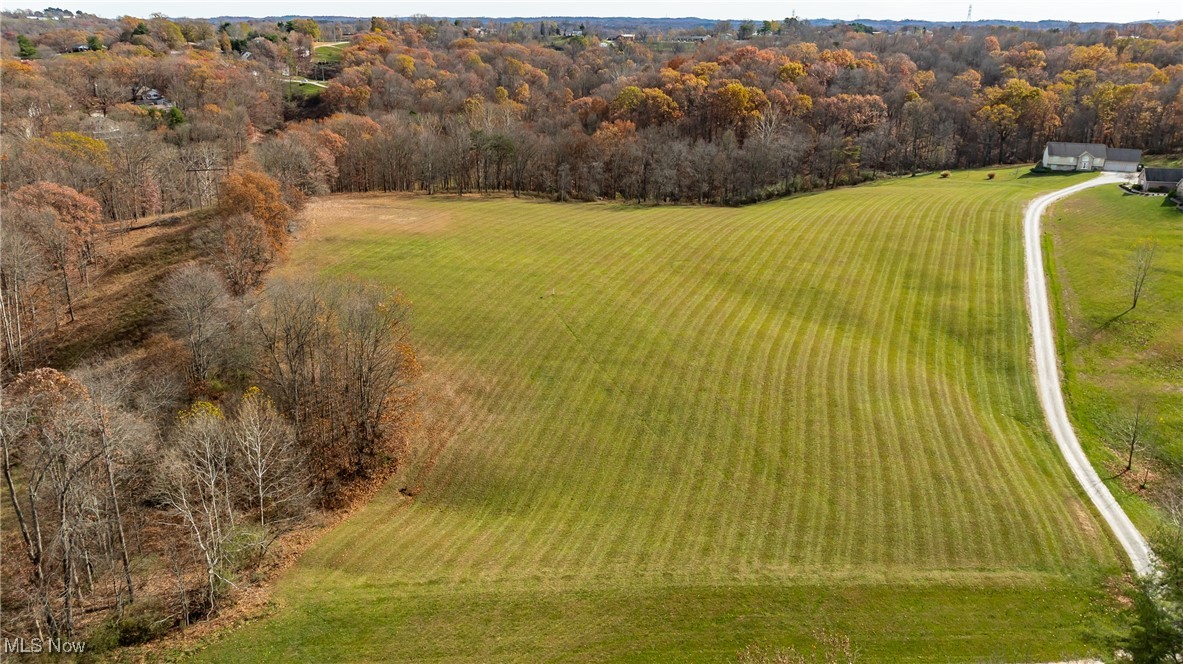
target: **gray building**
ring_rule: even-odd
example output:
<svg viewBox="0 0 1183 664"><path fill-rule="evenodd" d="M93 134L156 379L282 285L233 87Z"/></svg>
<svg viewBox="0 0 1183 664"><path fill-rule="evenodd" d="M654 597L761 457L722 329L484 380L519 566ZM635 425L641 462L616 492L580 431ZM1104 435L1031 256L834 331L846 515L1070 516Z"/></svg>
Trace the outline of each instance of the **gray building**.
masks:
<svg viewBox="0 0 1183 664"><path fill-rule="evenodd" d="M1106 157L1103 166L1103 170L1107 171L1132 173L1137 171L1141 158L1142 154L1141 150L1125 148L1111 148L1106 148Z"/></svg>
<svg viewBox="0 0 1183 664"><path fill-rule="evenodd" d="M1157 190L1170 191L1177 189L1183 179L1183 168L1145 168L1140 172L1138 182L1143 191L1153 191Z"/></svg>

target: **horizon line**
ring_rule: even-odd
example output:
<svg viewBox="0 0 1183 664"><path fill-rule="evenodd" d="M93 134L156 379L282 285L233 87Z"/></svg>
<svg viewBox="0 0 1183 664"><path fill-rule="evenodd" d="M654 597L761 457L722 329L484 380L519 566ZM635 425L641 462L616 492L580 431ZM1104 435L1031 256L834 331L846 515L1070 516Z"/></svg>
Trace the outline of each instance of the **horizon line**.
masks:
<svg viewBox="0 0 1183 664"><path fill-rule="evenodd" d="M269 19L273 18L350 19L364 20L372 17L408 19L418 17L437 19L467 20L484 19L504 20L581 19L616 20L634 19L641 20L692 20L705 22L783 20L777 19L732 17L726 18L708 18L697 16L591 15L436 15L419 12L411 14L371 15L290 13L278 14L242 14L224 13L205 16L197 15L163 15L172 19L213 19L220 18ZM801 21L828 21L854 23L867 21L878 22L906 22L961 25L984 24L1003 21L1028 24L1051 23L1128 25L1183 22L1183 18L1168 19L1150 18L1125 21L1113 20L1076 20L1063 18L1024 19L1000 17L968 20L961 19L875 18L857 17L853 19L820 16L816 17L793 16L783 18L795 18ZM109 14L97 12L82 12L99 18L114 19L123 16L136 16L130 13ZM45 10L15 9L5 9L2 13L7 14L43 12Z"/></svg>

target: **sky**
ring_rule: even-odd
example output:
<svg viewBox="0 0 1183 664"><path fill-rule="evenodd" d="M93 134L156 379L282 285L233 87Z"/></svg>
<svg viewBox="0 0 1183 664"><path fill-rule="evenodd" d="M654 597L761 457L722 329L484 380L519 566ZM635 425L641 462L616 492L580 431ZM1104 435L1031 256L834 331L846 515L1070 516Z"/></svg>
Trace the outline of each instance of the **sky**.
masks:
<svg viewBox="0 0 1183 664"><path fill-rule="evenodd" d="M1030 21L1046 19L1071 20L1082 22L1126 22L1157 19L1183 20L1183 1L1140 2L1133 0L784 0L777 2L762 0L683 0L676 2L649 0L497 0L399 0L392 2L354 0L269 2L258 0L56 0L50 5L112 17L126 14L144 16L158 11L174 17L301 15L394 16L425 14L433 16L596 16L697 17L717 19L752 19L781 18L795 14L800 18L871 19L915 19L939 21L964 20L972 3L972 19L1005 19ZM40 2L49 0L20 0L4 3L10 7Z"/></svg>

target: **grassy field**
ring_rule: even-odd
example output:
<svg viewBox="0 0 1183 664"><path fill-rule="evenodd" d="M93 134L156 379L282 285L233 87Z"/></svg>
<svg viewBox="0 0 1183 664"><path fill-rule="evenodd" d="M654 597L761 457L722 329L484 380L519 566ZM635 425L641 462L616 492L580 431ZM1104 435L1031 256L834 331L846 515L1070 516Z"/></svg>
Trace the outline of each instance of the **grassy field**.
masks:
<svg viewBox="0 0 1183 664"><path fill-rule="evenodd" d="M808 647L819 628L848 635L867 661L1035 661L1096 653L1088 632L1104 614L1103 579L1120 568L1118 553L1048 438L1032 383L1028 322L1023 307L1022 205L1037 194L1079 181L1082 176L1025 177L1015 168L988 182L983 171L906 179L735 209L572 204L504 199L451 199L376 195L322 198L309 211L316 224L295 250L288 269L383 281L401 287L414 303L417 342L423 355L425 407L420 453L400 480L321 540L281 583L274 613L210 645L198 655L208 661L356 661L389 660L726 661L745 645ZM423 487L413 500L398 493L401 486Z"/></svg>
<svg viewBox="0 0 1183 664"><path fill-rule="evenodd" d="M348 46L349 42L341 42L337 43L332 43L315 46L312 53L312 58L314 62L334 63L340 62L342 57L344 48Z"/></svg>
<svg viewBox="0 0 1183 664"><path fill-rule="evenodd" d="M1144 532L1152 532L1157 522L1147 503L1161 503L1167 493L1178 492L1178 476L1183 473L1183 328L1183 216L1161 198L1125 195L1115 187L1105 187L1070 198L1053 209L1046 223L1059 305L1059 333L1069 408L1086 449L1102 473ZM1121 421L1129 418L1140 401L1150 414L1150 447L1137 451L1133 472L1115 478L1125 470L1128 450L1122 443ZM1157 241L1155 266L1137 308L1129 312L1130 261L1136 242ZM1148 469L1149 481L1142 487Z"/></svg>
<svg viewBox="0 0 1183 664"><path fill-rule="evenodd" d="M300 83L293 81L289 81L287 84L290 92L298 92L307 97L317 96L323 92L325 88L309 83Z"/></svg>

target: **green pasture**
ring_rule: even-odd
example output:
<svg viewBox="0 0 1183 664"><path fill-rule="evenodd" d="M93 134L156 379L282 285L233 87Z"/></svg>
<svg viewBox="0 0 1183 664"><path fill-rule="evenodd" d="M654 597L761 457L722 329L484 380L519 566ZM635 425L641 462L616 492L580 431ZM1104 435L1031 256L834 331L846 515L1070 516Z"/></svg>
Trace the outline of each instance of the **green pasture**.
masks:
<svg viewBox="0 0 1183 664"><path fill-rule="evenodd" d="M1048 437L1033 384L1021 245L1022 206L1037 195L1088 176L1027 176L1013 169L903 179L738 208L566 204L506 198L363 195L320 198L286 270L395 284L414 304L415 339L425 369L416 454L378 497L326 535L282 580L270 615L208 643L195 656L206 661L728 661L744 646L809 648L819 630L848 635L864 661L1047 661L1101 653L1093 633L1108 620L1104 580L1122 569L1120 555Z"/></svg>
<svg viewBox="0 0 1183 664"><path fill-rule="evenodd" d="M347 43L325 45L319 46L313 49L312 58L314 62L335 63L341 61L344 49L349 44Z"/></svg>
<svg viewBox="0 0 1183 664"><path fill-rule="evenodd" d="M1148 197L1125 194L1115 186L1087 191L1057 204L1045 221L1045 247L1049 246L1058 314L1058 348L1061 352L1068 406L1080 437L1091 458L1143 531L1152 532L1158 523L1151 505L1162 505L1178 488L1183 469L1183 215L1163 197ZM1131 310L1132 256L1138 243L1156 244L1153 265L1137 307ZM1127 473L1129 422L1140 404L1147 419L1142 445L1135 447L1134 468Z"/></svg>

